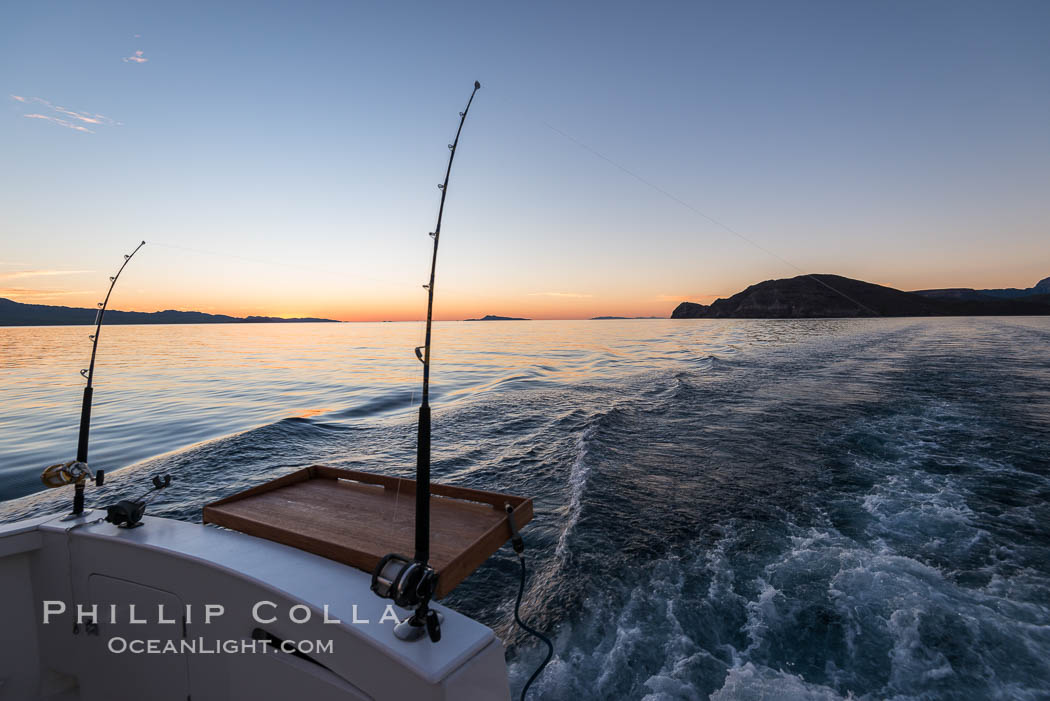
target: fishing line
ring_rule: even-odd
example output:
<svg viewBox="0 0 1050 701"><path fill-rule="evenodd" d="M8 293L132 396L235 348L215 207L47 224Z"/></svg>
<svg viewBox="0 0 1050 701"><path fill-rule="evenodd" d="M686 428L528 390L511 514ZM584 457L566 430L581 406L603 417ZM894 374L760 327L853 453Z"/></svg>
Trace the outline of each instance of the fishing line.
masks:
<svg viewBox="0 0 1050 701"><path fill-rule="evenodd" d="M575 144L612 165L623 172L722 229L744 241L803 275L809 278L861 308L876 316L882 315L866 306L811 274L805 272L781 256L761 245L752 239L705 213L664 189L625 167L593 148L547 122L543 120L538 120L546 127L571 141Z"/></svg>
<svg viewBox="0 0 1050 701"><path fill-rule="evenodd" d="M778 260L796 272L822 285L844 299L855 304L873 316L883 316L874 310L811 274L804 271L791 261L765 247L749 236L743 234L693 206L630 169L614 161L608 156L539 117L533 115L533 119L552 131L561 135L571 142L615 168L629 175L644 185L665 196L694 214L706 219L719 228L748 243L766 255ZM517 108L530 111L528 106L522 105Z"/></svg>

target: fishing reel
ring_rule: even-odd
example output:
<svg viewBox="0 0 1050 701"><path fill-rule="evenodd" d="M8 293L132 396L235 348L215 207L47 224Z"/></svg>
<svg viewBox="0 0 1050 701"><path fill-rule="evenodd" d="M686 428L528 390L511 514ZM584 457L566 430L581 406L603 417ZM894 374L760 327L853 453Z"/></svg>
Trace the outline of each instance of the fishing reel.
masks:
<svg viewBox="0 0 1050 701"><path fill-rule="evenodd" d="M396 637L408 641L419 639L425 631L432 642L438 642L441 636L440 627L441 618L437 612L429 608L429 602L433 595L437 582L437 573L430 567L416 560L409 560L405 557L397 554L388 554L380 560L372 575L371 590L381 598L390 599L399 607L416 610L413 615L396 625L394 631Z"/></svg>
<svg viewBox="0 0 1050 701"><path fill-rule="evenodd" d="M382 598L392 599L396 605L404 608L413 608L432 596L437 576L433 569L417 561L411 561L399 554L387 554L378 564L372 575L371 590Z"/></svg>
<svg viewBox="0 0 1050 701"><path fill-rule="evenodd" d="M137 500L122 500L115 504L107 507L107 515L105 520L119 527L131 529L143 525L141 522L147 505L156 495L159 491L169 486L172 479L170 475L166 475L162 478L156 475L152 479L153 487Z"/></svg>
<svg viewBox="0 0 1050 701"><path fill-rule="evenodd" d="M88 480L92 479L96 486L102 486L104 482L105 470L97 470L93 475L86 462L75 460L55 464L46 468L41 475L41 481L48 488L59 488L73 484L75 489L73 512L62 518L66 520L80 517L86 513L83 507L85 486Z"/></svg>
<svg viewBox="0 0 1050 701"><path fill-rule="evenodd" d="M101 486L104 481L104 470L98 470L93 476L87 463L73 460L67 462L55 464L46 468L41 475L41 481L47 488L56 488L83 482L90 478L94 480L97 486Z"/></svg>

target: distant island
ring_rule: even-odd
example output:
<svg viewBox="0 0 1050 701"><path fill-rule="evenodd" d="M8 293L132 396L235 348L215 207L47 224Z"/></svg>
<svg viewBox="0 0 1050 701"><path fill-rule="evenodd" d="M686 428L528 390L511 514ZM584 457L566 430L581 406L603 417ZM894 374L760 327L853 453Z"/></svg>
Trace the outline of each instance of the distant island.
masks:
<svg viewBox="0 0 1050 701"><path fill-rule="evenodd" d="M985 289L977 290L969 288L955 288L920 290L913 293L933 298L963 300L985 300L991 298L1018 299L1050 294L1050 276L1038 282L1034 287L1021 289L1015 288Z"/></svg>
<svg viewBox="0 0 1050 701"><path fill-rule="evenodd" d="M487 315L481 318L476 318L466 319L463 321L526 321L531 319L524 318L510 317L491 315Z"/></svg>
<svg viewBox="0 0 1050 701"><path fill-rule="evenodd" d="M1020 289L1015 288L980 290L961 288L923 290L908 292L836 275L816 274L762 282L751 286L727 299L718 299L709 305L682 301L672 313L672 319L699 318L798 318L935 316L1050 315L1050 278L1043 279L1032 288Z"/></svg>
<svg viewBox="0 0 1050 701"><path fill-rule="evenodd" d="M105 324L192 324L215 323L308 323L315 322L340 323L335 320L318 318L285 318L261 316L236 317L224 315L214 315L201 312L168 310L155 312L133 312L106 310ZM0 326L90 325L95 323L97 309L20 303L0 297Z"/></svg>

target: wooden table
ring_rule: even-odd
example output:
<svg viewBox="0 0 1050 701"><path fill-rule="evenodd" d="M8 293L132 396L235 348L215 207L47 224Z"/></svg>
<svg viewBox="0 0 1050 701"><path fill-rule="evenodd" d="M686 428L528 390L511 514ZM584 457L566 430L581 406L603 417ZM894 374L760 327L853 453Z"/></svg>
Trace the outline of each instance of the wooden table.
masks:
<svg viewBox="0 0 1050 701"><path fill-rule="evenodd" d="M294 547L373 573L381 557L393 552L412 558L414 551L415 480L321 466L311 466L204 506L203 521ZM520 529L533 518L532 499L505 494L432 483L430 514L430 564L438 574L436 599L446 595L502 546L511 536L505 504L511 505L516 526Z"/></svg>

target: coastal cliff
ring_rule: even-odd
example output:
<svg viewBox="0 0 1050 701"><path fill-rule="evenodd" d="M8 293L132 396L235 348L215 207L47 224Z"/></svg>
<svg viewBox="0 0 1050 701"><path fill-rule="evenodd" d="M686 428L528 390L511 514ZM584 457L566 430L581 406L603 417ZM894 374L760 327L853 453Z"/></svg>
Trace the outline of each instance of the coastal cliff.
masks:
<svg viewBox="0 0 1050 701"><path fill-rule="evenodd" d="M670 314L672 318L822 318L889 316L1042 315L1050 314L1050 294L1041 293L1040 285L1050 286L1046 279L1034 288L1035 294L1008 297L991 295L972 290L973 295L936 295L928 293L940 291L907 292L837 275L814 274L757 283L726 299L719 299L709 305L683 302Z"/></svg>

